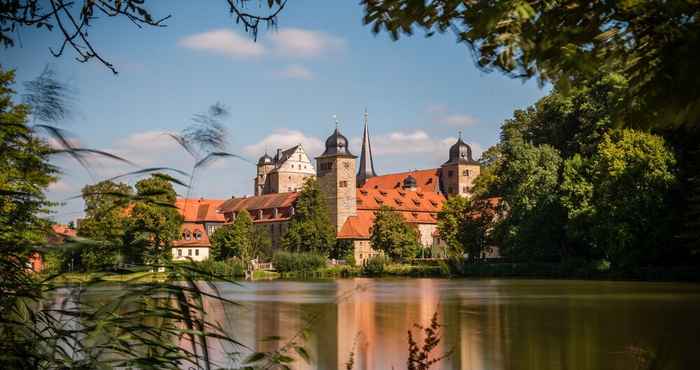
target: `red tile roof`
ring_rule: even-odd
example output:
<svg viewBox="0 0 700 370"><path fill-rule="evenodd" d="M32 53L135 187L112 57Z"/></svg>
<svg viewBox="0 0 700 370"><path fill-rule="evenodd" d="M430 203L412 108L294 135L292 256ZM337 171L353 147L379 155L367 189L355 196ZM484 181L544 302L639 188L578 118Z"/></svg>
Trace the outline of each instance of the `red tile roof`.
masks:
<svg viewBox="0 0 700 370"><path fill-rule="evenodd" d="M357 209L374 210L378 209L383 205L388 206L396 210L411 212L438 212L442 209L442 205L446 200L444 196L440 193L420 189L413 191L398 189L376 189L363 187L357 190Z"/></svg>
<svg viewBox="0 0 700 370"><path fill-rule="evenodd" d="M176 200L176 206L184 218L184 222L224 222L224 215L216 211L224 202L224 200L216 199L194 199L180 198Z"/></svg>
<svg viewBox="0 0 700 370"><path fill-rule="evenodd" d="M54 224L50 227L52 227L52 231L56 234L65 237L76 237L77 235L77 230L69 228L68 226L64 225L57 224Z"/></svg>
<svg viewBox="0 0 700 370"><path fill-rule="evenodd" d="M181 232L180 234L182 239L173 241L173 247L210 247L210 243L209 238L205 229L204 225L196 223L190 222L186 222L181 225ZM184 233L189 231L191 236L191 240L186 240L184 237ZM198 241L194 236L195 232L199 232L201 234L201 238Z"/></svg>
<svg viewBox="0 0 700 370"><path fill-rule="evenodd" d="M253 211L271 209L276 208L281 209L291 207L299 196L299 192L291 192L287 193L269 194L258 196L235 198L228 199L222 204L218 208L221 213L232 213L245 209L254 217Z"/></svg>
<svg viewBox="0 0 700 370"><path fill-rule="evenodd" d="M426 191L439 192L439 168L430 169L390 174L372 177L366 181L362 188L367 189L400 189L403 183L403 180L410 175L414 177L416 180L417 187Z"/></svg>

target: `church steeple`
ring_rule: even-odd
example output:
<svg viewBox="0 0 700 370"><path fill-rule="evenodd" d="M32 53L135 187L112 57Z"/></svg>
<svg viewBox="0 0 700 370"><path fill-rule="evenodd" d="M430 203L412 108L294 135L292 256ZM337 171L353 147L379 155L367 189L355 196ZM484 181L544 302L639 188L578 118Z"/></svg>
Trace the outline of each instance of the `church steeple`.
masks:
<svg viewBox="0 0 700 370"><path fill-rule="evenodd" d="M368 114L365 108L364 119L364 128L362 146L359 165L359 170L357 176L357 185L362 186L368 178L376 176L376 173L373 166L373 161L370 141L368 129Z"/></svg>

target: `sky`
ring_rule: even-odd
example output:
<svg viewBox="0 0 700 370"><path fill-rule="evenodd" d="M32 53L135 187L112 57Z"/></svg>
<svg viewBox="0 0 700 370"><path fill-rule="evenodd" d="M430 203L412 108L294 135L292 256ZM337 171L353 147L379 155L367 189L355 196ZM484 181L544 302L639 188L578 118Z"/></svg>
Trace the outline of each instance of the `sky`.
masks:
<svg viewBox="0 0 700 370"><path fill-rule="evenodd" d="M385 34L374 35L362 22L363 8L355 2L291 1L280 15L276 31L262 27L255 42L229 14L225 0L208 2L148 0L154 17L172 15L163 28L138 28L126 20L100 18L94 22L89 34L96 49L120 71L117 76L97 62L79 63L70 49L57 59L48 50L60 46L61 34L27 29L20 30L21 45L0 51L2 67L16 69L16 91L23 93L22 82L36 78L48 64L73 91L71 116L59 123L81 147L94 148L123 156L139 166L133 167L102 159L93 160L88 171L68 158L52 158L63 174L46 192L51 200L61 203L51 217L63 223L81 216L83 205L78 196L83 186L140 167L167 166L190 172L194 161L165 133L177 133L192 124L192 117L219 101L232 113L223 121L230 135L227 150L255 161L263 154L301 143L312 158L322 153L325 138L335 129L335 115L342 133L349 138L351 151L359 156L364 112L367 108L376 171L380 174L437 167L447 159L449 147L456 141L459 130L478 158L481 152L497 142L501 123L517 109L524 109L549 92L532 81L513 80L497 72L488 73L478 70L466 45L457 44L453 34L448 33L427 38L418 30L413 37L393 41ZM181 196L216 198L249 195L253 192L254 164L236 159L225 159L199 171L191 189L177 188ZM125 178L131 184L138 178Z"/></svg>

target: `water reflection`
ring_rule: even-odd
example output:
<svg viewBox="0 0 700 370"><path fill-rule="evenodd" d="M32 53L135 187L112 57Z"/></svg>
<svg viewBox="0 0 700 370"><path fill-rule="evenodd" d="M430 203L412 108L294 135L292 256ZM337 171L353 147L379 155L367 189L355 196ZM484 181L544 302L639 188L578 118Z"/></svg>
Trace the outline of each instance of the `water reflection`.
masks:
<svg viewBox="0 0 700 370"><path fill-rule="evenodd" d="M416 323L427 325L433 313L438 312L442 324L442 340L436 352L454 351L452 355L435 369L584 369L633 369L636 363L626 349L634 345L659 351L666 360L664 369L683 369L700 368L700 359L694 352L700 340L700 285L686 284L524 280L358 279L316 282L279 281L218 285L224 297L243 304L224 307L219 303L207 302L206 309L209 319L221 322L232 335L248 348L265 351L276 349L298 333L311 317L310 335L306 344L313 360L311 365L298 360L293 367L300 369L342 369L354 348L356 369L401 369L406 367L407 351L407 331ZM225 353L251 353L248 349L212 344L212 352L219 365L232 366ZM280 336L280 340L265 340L271 336Z"/></svg>

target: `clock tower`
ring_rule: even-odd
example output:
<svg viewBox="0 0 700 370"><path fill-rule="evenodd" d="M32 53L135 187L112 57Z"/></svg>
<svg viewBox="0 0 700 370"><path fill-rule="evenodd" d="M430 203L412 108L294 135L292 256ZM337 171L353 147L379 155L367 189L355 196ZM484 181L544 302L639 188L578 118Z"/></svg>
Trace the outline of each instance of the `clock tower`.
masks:
<svg viewBox="0 0 700 370"><path fill-rule="evenodd" d="M330 214L331 221L339 232L348 217L356 215L357 204L356 193L355 156L349 151L347 138L340 133L336 123L336 128L333 134L326 139L324 153L316 158L317 179L320 188L325 197Z"/></svg>

